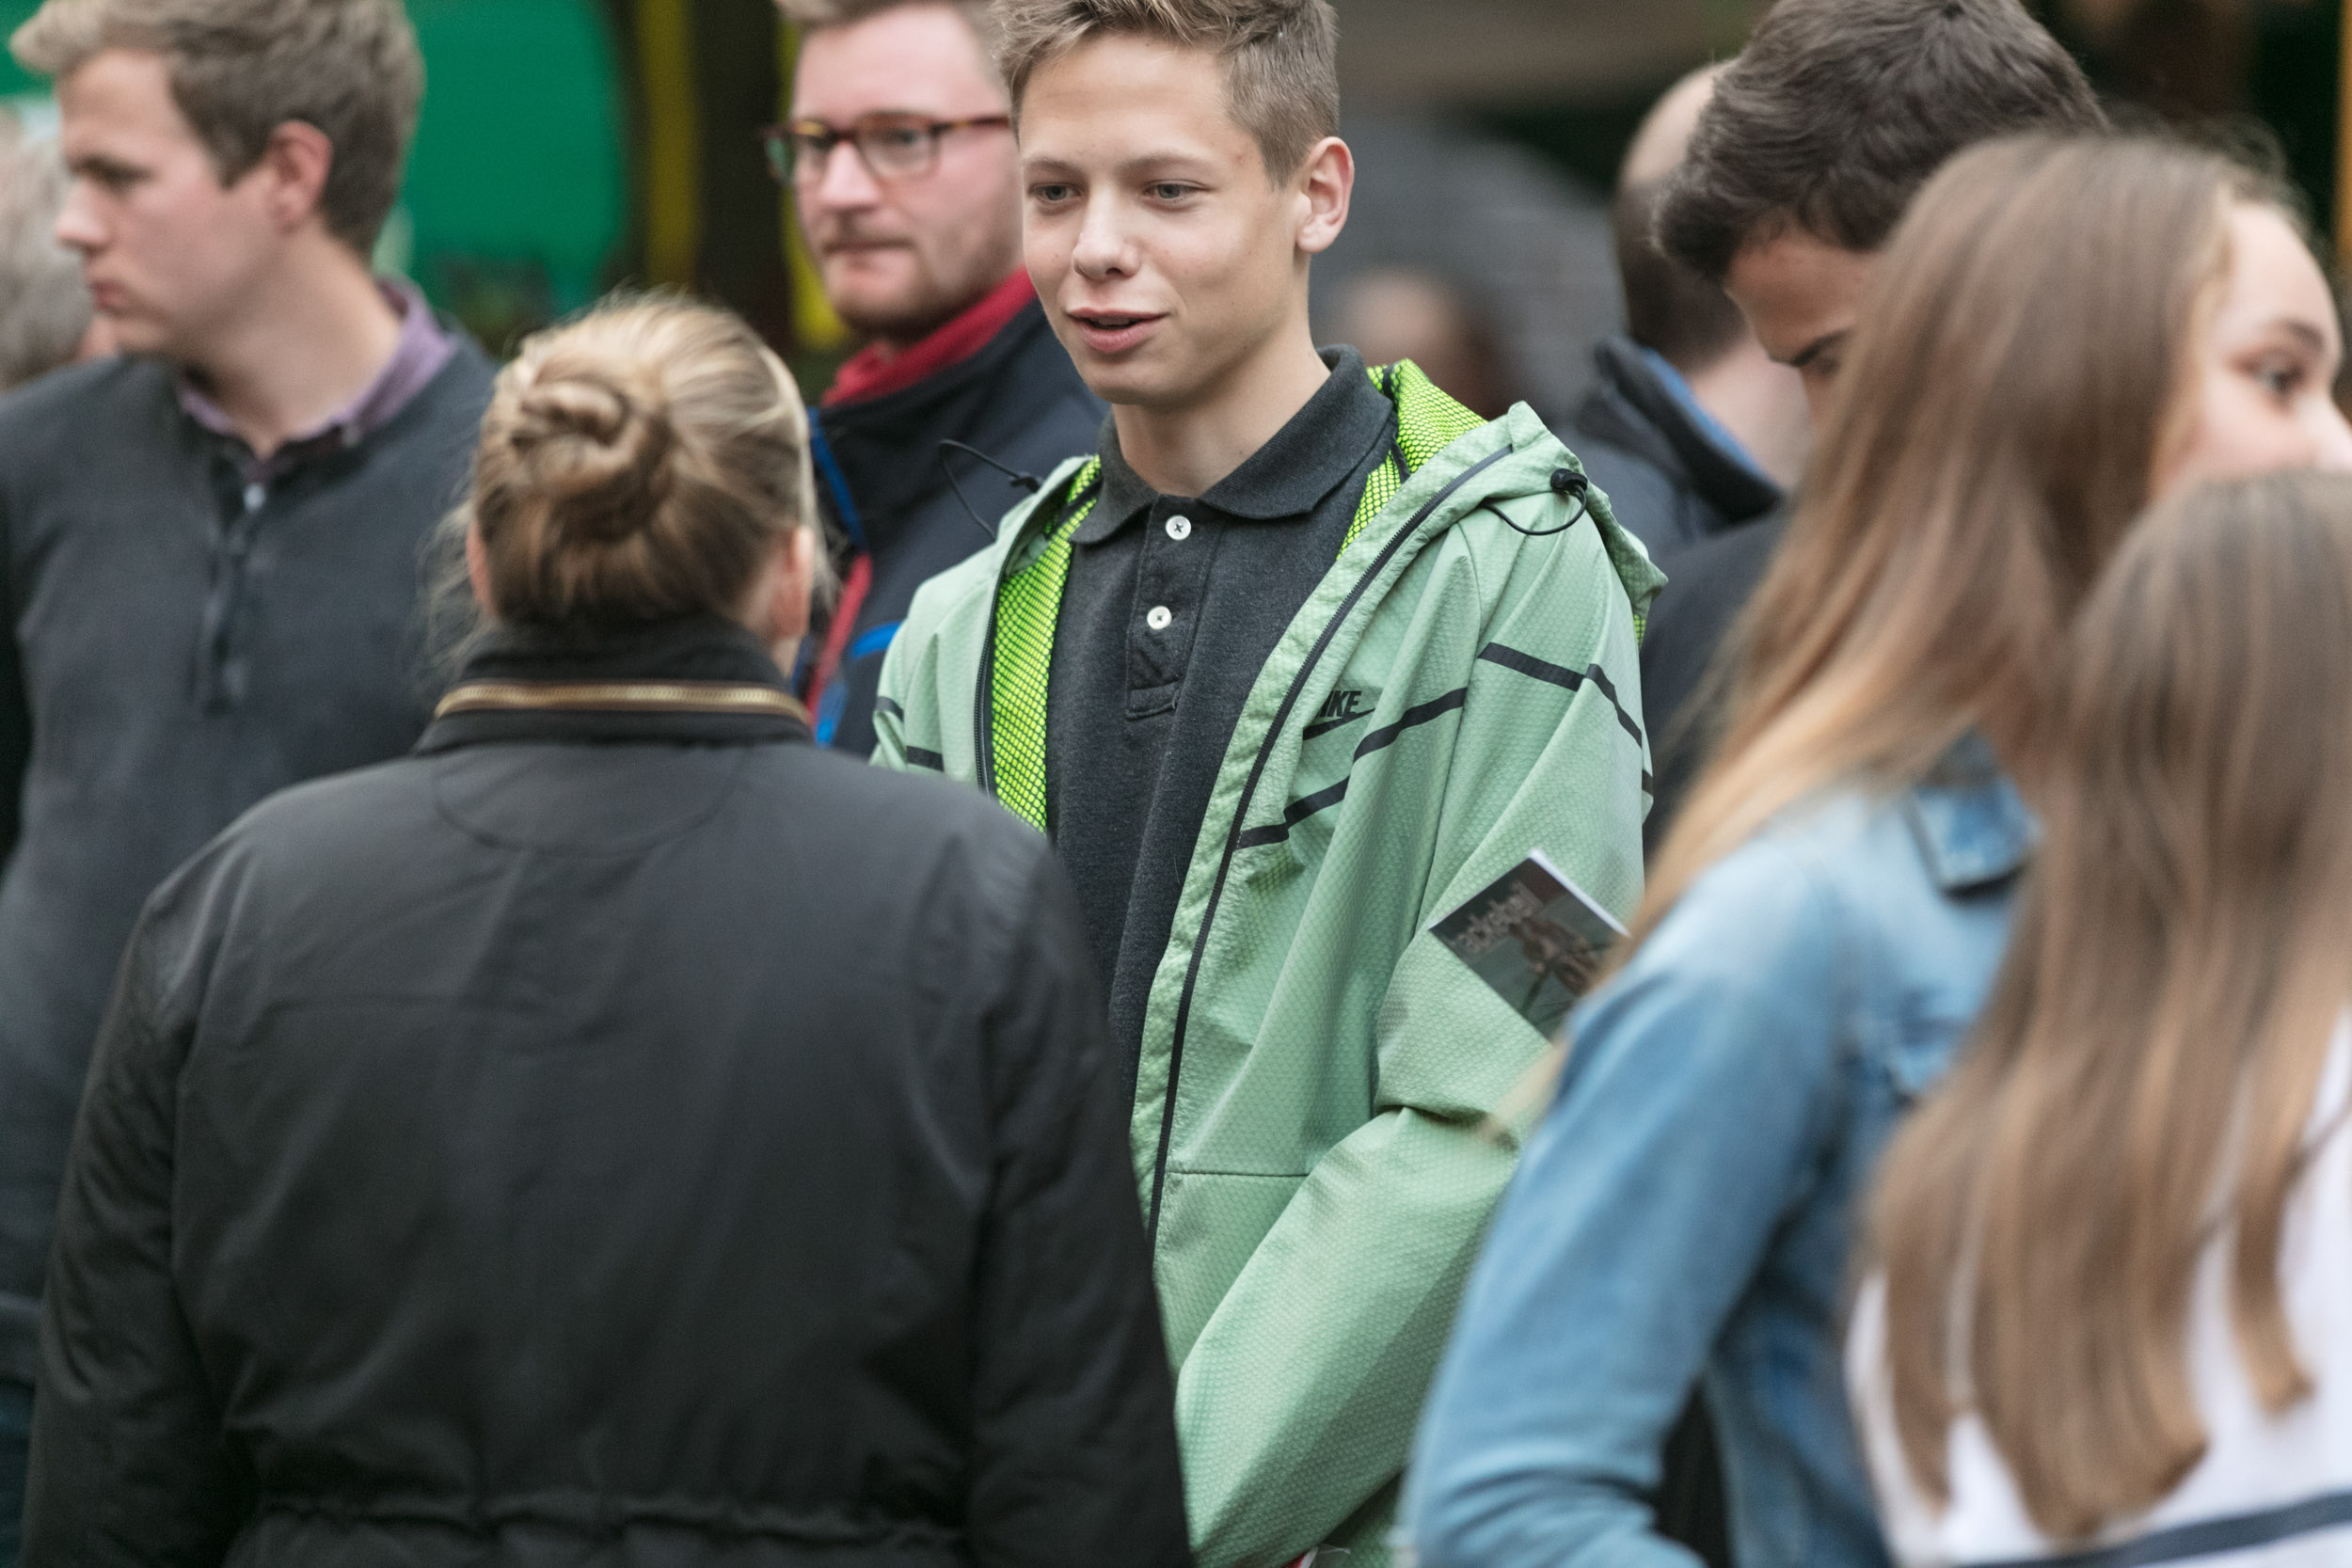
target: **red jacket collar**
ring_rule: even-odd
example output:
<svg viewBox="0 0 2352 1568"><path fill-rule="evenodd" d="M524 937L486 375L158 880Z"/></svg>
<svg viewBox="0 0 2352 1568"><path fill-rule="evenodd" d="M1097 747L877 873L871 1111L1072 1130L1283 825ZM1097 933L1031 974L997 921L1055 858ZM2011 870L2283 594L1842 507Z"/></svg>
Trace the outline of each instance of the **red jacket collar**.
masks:
<svg viewBox="0 0 2352 1568"><path fill-rule="evenodd" d="M973 306L898 355L885 357L878 345L867 346L844 362L821 401L824 406L870 398L903 389L972 356L987 344L1036 295L1026 270L1016 270Z"/></svg>

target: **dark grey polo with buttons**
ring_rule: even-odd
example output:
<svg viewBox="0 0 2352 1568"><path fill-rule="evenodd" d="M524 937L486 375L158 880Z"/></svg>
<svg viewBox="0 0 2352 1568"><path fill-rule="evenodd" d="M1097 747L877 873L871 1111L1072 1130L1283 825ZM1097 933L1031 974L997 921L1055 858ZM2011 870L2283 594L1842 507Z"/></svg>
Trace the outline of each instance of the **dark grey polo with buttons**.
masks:
<svg viewBox="0 0 2352 1568"><path fill-rule="evenodd" d="M1057 623L1048 697L1047 768L1049 830L1075 885L1131 1089L1146 1004L1223 754L1253 683L1293 617L1338 558L1364 484L1393 441L1394 407L1371 380L1353 348L1324 351L1332 373L1313 396L1267 443L1200 498L1158 495L1125 463L1110 420L1101 435L1102 492L1074 538L1072 562Z"/></svg>

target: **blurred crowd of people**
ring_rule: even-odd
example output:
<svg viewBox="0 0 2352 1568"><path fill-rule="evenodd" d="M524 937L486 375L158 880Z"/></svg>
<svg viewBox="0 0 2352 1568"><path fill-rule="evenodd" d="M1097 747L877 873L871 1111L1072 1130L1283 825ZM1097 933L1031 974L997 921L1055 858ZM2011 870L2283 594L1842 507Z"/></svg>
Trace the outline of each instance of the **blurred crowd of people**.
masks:
<svg viewBox="0 0 2352 1568"><path fill-rule="evenodd" d="M2078 66L2016 0L1778 0L1737 57L1676 85L1634 136L1611 210L1626 319L1557 430L1512 395L1475 301L1409 269L1358 272L1317 346L1309 287L1354 190L1329 0L782 0L800 32L787 120L756 129L857 352L813 401L741 320L683 296L623 294L493 360L369 255L398 189L423 75L401 0L46 0L11 44L57 91L56 145L0 138L0 1563L1288 1568L2352 1562L2352 429L2335 402L2343 328L2295 194L2242 155L2112 128ZM1494 990L1433 930L1531 860L1626 932L1558 1031Z"/></svg>

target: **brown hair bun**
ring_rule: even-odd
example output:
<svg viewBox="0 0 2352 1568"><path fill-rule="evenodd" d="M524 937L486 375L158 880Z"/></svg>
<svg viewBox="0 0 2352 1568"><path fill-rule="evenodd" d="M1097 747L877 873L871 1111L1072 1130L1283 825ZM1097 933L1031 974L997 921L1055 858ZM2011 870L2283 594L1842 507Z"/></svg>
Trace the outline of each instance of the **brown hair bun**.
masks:
<svg viewBox="0 0 2352 1568"><path fill-rule="evenodd" d="M500 376L483 422L467 518L479 536L496 617L502 621L565 629L589 629L696 615L738 616L782 537L816 523L806 414L786 367L741 320L718 308L659 297L618 300L529 340Z"/></svg>
<svg viewBox="0 0 2352 1568"><path fill-rule="evenodd" d="M624 538L648 522L668 492L675 435L658 388L633 395L611 369L547 364L516 400L514 421L507 433L527 483L545 499L556 527L584 539L609 542Z"/></svg>

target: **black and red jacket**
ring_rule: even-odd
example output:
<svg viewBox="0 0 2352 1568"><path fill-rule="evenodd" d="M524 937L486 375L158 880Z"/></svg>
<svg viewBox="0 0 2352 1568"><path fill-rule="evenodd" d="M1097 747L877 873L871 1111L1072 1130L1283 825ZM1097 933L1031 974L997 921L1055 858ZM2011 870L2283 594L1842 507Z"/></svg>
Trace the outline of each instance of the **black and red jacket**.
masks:
<svg viewBox="0 0 2352 1568"><path fill-rule="evenodd" d="M1095 449L1105 406L1088 390L1032 296L979 348L911 384L871 395L829 399L812 417L818 487L845 589L830 624L802 661L796 683L811 709L820 742L863 757L873 749L872 711L883 657L921 582L965 559L993 538L995 522L1027 493L1003 472L969 453L941 444L955 441L1018 473L1042 476L1068 456Z"/></svg>

